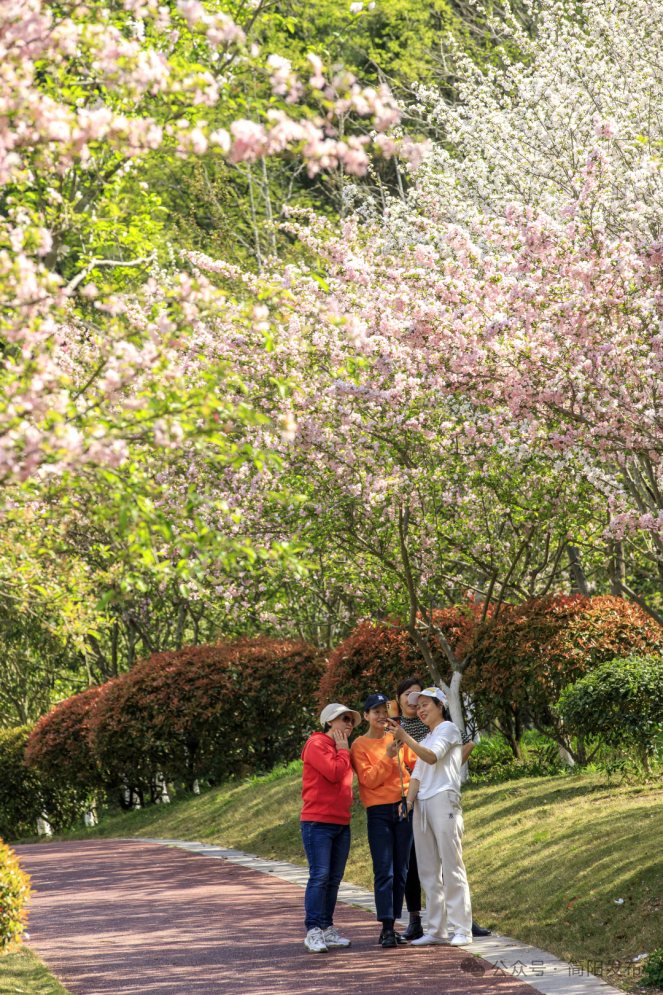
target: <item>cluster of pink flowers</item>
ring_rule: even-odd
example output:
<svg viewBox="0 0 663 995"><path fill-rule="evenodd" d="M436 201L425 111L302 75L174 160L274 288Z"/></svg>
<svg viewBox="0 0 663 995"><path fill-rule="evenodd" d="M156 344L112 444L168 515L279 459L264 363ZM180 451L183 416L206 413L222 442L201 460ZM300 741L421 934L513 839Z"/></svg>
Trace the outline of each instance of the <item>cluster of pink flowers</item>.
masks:
<svg viewBox="0 0 663 995"><path fill-rule="evenodd" d="M243 46L244 33L226 14L199 0L181 0L175 10L158 6L156 0L126 0L123 13L87 9L84 4L57 16L46 0L7 0L0 8L0 183L8 188L9 216L0 229L0 297L3 307L1 337L13 347L5 357L0 405L0 478L26 480L42 467L51 473L84 462L120 463L128 454L127 437L151 439L171 451L187 433L165 410L146 416L150 381L172 387L182 374L182 357L216 294L206 280L194 286L188 278L151 281L141 294L102 299L90 272L84 268L66 287L52 272L54 254L59 251L42 213L25 205L37 202L64 206L59 182L97 168L104 160L111 175L128 167L133 159L167 146L182 157L204 154L212 143L237 162L294 149L307 163L311 174L343 164L348 172L363 173L368 168L367 137L339 139L334 130L336 115L350 111L368 117L380 132L400 119L396 104L386 89L361 89L353 78L340 75L328 85L317 57L312 55L313 84L324 89L328 108L320 119L292 119L285 110L272 109L265 122L240 120L214 131L194 113L172 120L172 104L216 106L224 100L224 78L212 71L219 46ZM270 76L274 93L294 103L305 89L285 59L273 54L259 67ZM74 55L80 79L90 84L90 99L70 100L41 79L39 64L65 76ZM99 319L92 330L77 318L70 299L75 290L94 303ZM202 36L210 54L209 69L182 56L186 32L197 45ZM163 97L167 124L158 120ZM258 56L242 49L242 60ZM40 198L31 196L36 182Z"/></svg>

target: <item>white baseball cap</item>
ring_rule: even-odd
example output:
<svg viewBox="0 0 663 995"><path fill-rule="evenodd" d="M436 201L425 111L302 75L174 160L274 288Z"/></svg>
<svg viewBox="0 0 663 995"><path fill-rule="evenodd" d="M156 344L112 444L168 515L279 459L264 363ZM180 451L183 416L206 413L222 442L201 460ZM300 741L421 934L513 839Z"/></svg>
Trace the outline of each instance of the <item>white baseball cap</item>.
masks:
<svg viewBox="0 0 663 995"><path fill-rule="evenodd" d="M446 696L442 690L436 687L430 687L418 692L413 692L408 695L408 703L416 706L419 696L426 696L434 699L446 706L449 704Z"/></svg>
<svg viewBox="0 0 663 995"><path fill-rule="evenodd" d="M355 729L361 723L362 719L360 713L340 703L329 703L323 710L320 716L320 724L323 726L344 714L348 713L352 715Z"/></svg>

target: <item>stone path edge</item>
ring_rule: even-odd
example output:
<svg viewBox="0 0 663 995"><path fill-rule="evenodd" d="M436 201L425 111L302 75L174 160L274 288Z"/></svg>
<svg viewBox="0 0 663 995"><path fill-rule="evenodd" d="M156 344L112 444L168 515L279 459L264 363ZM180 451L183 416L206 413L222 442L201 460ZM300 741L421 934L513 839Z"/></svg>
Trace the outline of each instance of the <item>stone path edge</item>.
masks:
<svg viewBox="0 0 663 995"><path fill-rule="evenodd" d="M530 986L542 995L624 995L623 991L613 987L587 971L573 966L540 949L506 936L495 935L485 938L476 938L467 953L481 958L492 965L498 973L517 978ZM197 855L219 859L304 887L308 880L308 869L285 861L264 859L249 853L212 844L169 839L134 838L130 841L176 847ZM339 902L363 908L375 914L374 894L344 881L339 890Z"/></svg>

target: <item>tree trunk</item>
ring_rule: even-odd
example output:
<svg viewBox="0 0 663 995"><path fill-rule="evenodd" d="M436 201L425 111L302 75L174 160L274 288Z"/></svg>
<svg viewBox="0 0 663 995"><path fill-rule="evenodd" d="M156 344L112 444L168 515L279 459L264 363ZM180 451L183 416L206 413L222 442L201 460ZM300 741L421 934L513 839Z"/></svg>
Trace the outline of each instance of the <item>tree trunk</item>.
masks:
<svg viewBox="0 0 663 995"><path fill-rule="evenodd" d="M558 743L558 750L560 759L568 766L574 766L575 764L574 758L571 753L570 750Z"/></svg>
<svg viewBox="0 0 663 995"><path fill-rule="evenodd" d="M176 634L176 650L179 651L182 649L184 628L188 606L186 602L183 601L180 605L179 609Z"/></svg>
<svg viewBox="0 0 663 995"><path fill-rule="evenodd" d="M580 554L580 550L568 542L567 549L570 567L574 577L579 593L585 596L589 596L589 590L581 560Z"/></svg>
<svg viewBox="0 0 663 995"><path fill-rule="evenodd" d="M516 736L513 729L505 723L500 723L500 730L507 741L515 757L518 759L522 759L522 751L520 738Z"/></svg>
<svg viewBox="0 0 663 995"><path fill-rule="evenodd" d="M626 574L623 541L609 543L610 562L609 560L609 571L611 583L611 591L612 595L623 599L623 591L621 585L625 585L626 581Z"/></svg>
<svg viewBox="0 0 663 995"><path fill-rule="evenodd" d="M585 766L588 762L587 757L587 753L585 741L583 736L577 734L576 741L576 754L579 758L578 761L581 766Z"/></svg>
<svg viewBox="0 0 663 995"><path fill-rule="evenodd" d="M460 729L461 733L465 733L465 725L462 707L462 703L460 691L460 687L462 679L462 673L454 672L448 688L447 696L449 704L449 710L453 723Z"/></svg>

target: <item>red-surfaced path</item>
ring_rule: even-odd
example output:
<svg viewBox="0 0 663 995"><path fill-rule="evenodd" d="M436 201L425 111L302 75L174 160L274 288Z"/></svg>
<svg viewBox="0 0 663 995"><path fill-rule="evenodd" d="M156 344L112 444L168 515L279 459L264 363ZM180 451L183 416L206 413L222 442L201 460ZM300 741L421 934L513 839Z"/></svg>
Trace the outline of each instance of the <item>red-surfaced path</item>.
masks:
<svg viewBox="0 0 663 995"><path fill-rule="evenodd" d="M532 995L533 989L515 979L495 976L495 969L460 950L447 947L383 950L376 945L378 928L370 913L339 903L335 924L352 940L352 948L316 955L308 953L303 946L303 889L252 870L167 847L130 841L88 841L15 847L36 888L29 923L30 943L74 995L270 995L274 993L351 995ZM478 962L486 971L477 975Z"/></svg>

